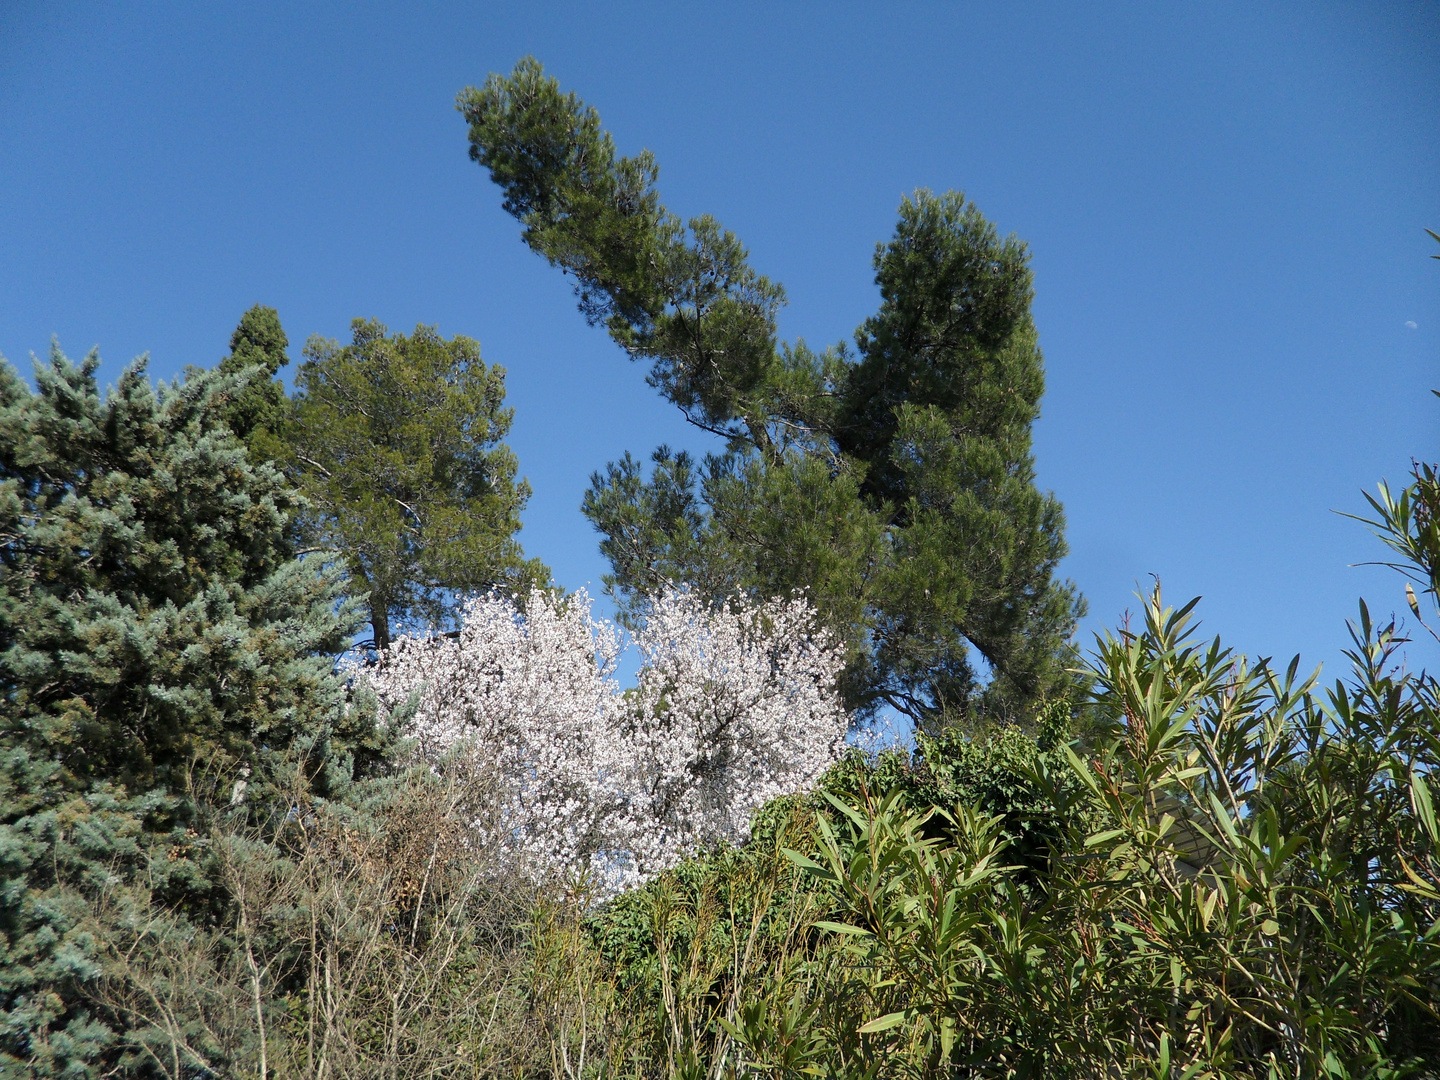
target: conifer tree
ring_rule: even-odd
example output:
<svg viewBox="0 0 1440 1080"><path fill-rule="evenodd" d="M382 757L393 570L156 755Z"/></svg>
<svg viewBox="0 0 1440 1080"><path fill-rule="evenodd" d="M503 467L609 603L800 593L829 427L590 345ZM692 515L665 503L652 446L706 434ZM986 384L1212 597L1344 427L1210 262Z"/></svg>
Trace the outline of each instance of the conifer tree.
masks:
<svg viewBox="0 0 1440 1080"><path fill-rule="evenodd" d="M342 601L337 570L290 556L286 535L296 493L277 469L251 460L225 417L245 377L193 371L185 381L152 387L139 360L102 397L95 380L97 354L73 365L55 347L47 365L36 364L34 392L7 363L0 362L0 801L0 1053L0 1075L107 1076L125 1020L93 1005L86 989L100 973L99 942L86 919L97 890L121 887L138 873L152 889L204 917L210 886L186 829L198 776L229 797L232 780L249 766L257 798L270 760L299 753L319 787L344 780L343 755L369 746L371 724L364 715L346 712L333 658L356 628L353 605Z"/></svg>
<svg viewBox="0 0 1440 1080"><path fill-rule="evenodd" d="M530 247L573 277L581 311L631 355L650 364L649 382L696 426L724 440L701 464L661 447L650 474L630 455L595 475L584 505L613 567L606 583L633 619L666 578L686 581L718 598L738 589L762 596L804 589L823 617L849 641L847 702L861 711L887 704L932 727L981 714L1026 719L1040 701L1069 691L1070 636L1084 604L1073 586L1052 576L1066 549L1059 501L1035 488L1030 432L1043 390L1043 366L1030 313L1031 281L1024 244L1005 238L960 194L919 191L902 203L895 236L875 254L881 309L846 343L821 351L778 341L776 320L785 290L751 268L742 243L708 215L682 221L660 205L654 155L619 156L598 115L527 57L512 72L462 92L457 104L469 124L470 156L489 171Z"/></svg>
<svg viewBox="0 0 1440 1080"><path fill-rule="evenodd" d="M230 352L221 362L218 369L224 375L245 374L245 381L224 406L223 415L231 430L245 442L256 460L272 459L278 451L276 440L283 428L287 414L287 401L283 385L276 377L280 369L289 363L288 340L275 309L257 304L244 313L230 340Z"/></svg>
<svg viewBox="0 0 1440 1080"><path fill-rule="evenodd" d="M412 335L392 334L379 322L356 319L350 346L312 337L297 377L286 457L310 503L309 526L317 541L341 552L358 589L367 592L375 646L387 648L396 623L430 630L449 624L462 594L495 588L527 594L532 585L548 585L550 573L536 560L526 560L515 537L531 488L517 474L517 458L504 442L514 411L504 407L504 368L482 362L478 342L460 335L447 341L431 327L418 326Z"/></svg>

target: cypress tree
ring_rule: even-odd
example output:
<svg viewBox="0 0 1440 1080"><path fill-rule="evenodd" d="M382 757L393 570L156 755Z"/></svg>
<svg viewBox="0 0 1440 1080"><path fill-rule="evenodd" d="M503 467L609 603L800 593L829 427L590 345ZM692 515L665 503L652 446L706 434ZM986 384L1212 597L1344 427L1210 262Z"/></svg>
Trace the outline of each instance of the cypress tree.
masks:
<svg viewBox="0 0 1440 1080"><path fill-rule="evenodd" d="M244 313L230 340L230 353L221 361L218 370L221 374L243 376L243 381L223 405L222 416L233 432L244 442L257 460L274 457L279 448L276 442L284 428L288 405L283 386L276 377L280 369L289 363L288 340L275 309L257 304Z"/></svg>

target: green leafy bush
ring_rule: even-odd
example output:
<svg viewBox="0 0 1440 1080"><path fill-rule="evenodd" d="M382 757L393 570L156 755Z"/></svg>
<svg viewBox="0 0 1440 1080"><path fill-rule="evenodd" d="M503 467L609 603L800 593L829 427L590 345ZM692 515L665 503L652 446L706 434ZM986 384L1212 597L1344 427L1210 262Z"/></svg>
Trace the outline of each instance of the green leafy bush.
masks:
<svg viewBox="0 0 1440 1080"><path fill-rule="evenodd" d="M1356 632L1356 679L1320 700L1307 682L1192 640L1189 609L1164 609L1157 592L1146 604L1144 631L1102 640L1095 665L1096 702L1114 723L1089 750L1071 750L1063 773L1038 759L1034 783L1057 794L1079 778L1091 811L1068 818L1037 889L1025 889L1000 817L972 808L931 811L949 826L938 837L897 792L860 806L836 802L845 815L839 828L822 821L819 857L793 856L839 901L840 917L823 924L833 935L829 962L794 991L812 1003L810 1065L827 1075L1123 1076L1433 1076L1440 1057L1440 915L1431 775L1440 759L1434 682L1393 668L1396 630L1362 620ZM743 1034L758 1063L774 1055L761 1024Z"/></svg>
<svg viewBox="0 0 1440 1080"><path fill-rule="evenodd" d="M764 831L764 843L691 862L591 919L592 935L618 992L604 1005L617 1050L608 1067L645 1076L1163 1077L1168 1078L1440 1076L1440 830L1434 809L1440 760L1440 682L1403 664L1405 638L1396 622L1377 623L1363 604L1353 632L1352 678L1330 685L1250 660L1195 634L1194 603L1167 609L1158 590L1144 600L1143 627L1102 636L1086 674L1093 691L1081 710L1049 710L1038 739L1012 728L968 738L921 738L915 755L852 756L832 771L817 798L784 808L786 829ZM1431 523L1440 506L1433 470L1421 464L1401 494L1382 487L1372 522L1423 593L1436 600L1440 552ZM1412 613L1425 626L1414 586L1406 586Z"/></svg>

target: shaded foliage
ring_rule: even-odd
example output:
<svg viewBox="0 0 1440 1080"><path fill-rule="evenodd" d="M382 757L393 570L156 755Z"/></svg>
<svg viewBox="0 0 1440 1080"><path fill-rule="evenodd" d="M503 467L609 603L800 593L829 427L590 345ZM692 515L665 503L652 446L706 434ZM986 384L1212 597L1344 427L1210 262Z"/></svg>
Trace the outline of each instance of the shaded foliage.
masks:
<svg viewBox="0 0 1440 1080"><path fill-rule="evenodd" d="M257 304L245 312L230 340L230 352L220 363L217 370L221 375L241 375L245 381L229 395L222 414L228 426L247 446L254 460L275 459L282 447L279 439L284 430L288 411L288 402L283 385L277 377L280 369L289 363L288 340L275 309Z"/></svg>

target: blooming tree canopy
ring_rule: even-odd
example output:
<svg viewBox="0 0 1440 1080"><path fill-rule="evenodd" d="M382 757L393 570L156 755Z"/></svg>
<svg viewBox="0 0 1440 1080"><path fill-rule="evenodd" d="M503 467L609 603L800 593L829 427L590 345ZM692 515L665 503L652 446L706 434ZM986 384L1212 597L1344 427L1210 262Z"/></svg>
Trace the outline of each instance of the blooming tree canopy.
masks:
<svg viewBox="0 0 1440 1080"><path fill-rule="evenodd" d="M821 628L804 598L753 603L739 596L716 608L683 589L668 589L654 599L634 640L643 660L635 688L621 692L615 673L623 641L613 625L591 616L591 600L583 590L564 599L536 590L522 609L498 593L470 600L457 638L400 637L364 675L387 711L415 738L420 754L444 767L471 770L489 781L496 796L475 818L477 831L508 848L539 876L588 868L604 892L630 887L705 847L748 840L751 815L770 799L807 790L841 753L849 720L834 686L844 662L843 643Z"/></svg>

